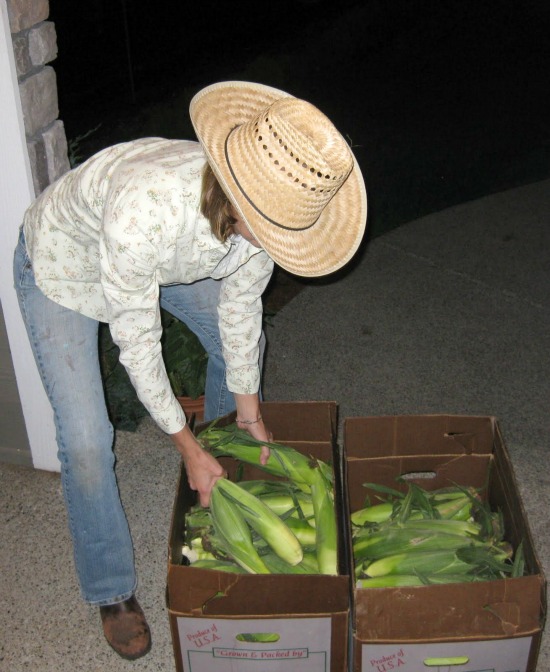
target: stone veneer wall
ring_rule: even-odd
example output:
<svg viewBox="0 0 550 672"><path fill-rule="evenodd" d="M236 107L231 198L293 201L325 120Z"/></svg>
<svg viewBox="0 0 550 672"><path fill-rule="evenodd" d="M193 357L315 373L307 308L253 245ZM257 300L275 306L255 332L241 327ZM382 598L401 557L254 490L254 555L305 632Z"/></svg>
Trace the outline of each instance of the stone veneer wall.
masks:
<svg viewBox="0 0 550 672"><path fill-rule="evenodd" d="M59 113L56 76L53 68L47 64L57 58L57 43L54 23L47 21L49 14L49 0L6 0L11 32L28 149L35 193L37 195L70 168L64 124L57 118Z"/></svg>

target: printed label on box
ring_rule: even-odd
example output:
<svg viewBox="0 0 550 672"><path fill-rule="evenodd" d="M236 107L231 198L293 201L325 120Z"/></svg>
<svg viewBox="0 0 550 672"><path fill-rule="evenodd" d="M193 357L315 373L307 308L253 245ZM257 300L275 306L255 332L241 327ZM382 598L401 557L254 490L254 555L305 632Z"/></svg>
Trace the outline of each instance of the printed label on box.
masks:
<svg viewBox="0 0 550 672"><path fill-rule="evenodd" d="M522 638L483 641L409 644L380 644L374 645L366 644L362 646L361 672L526 672L532 640L532 637L520 637Z"/></svg>
<svg viewBox="0 0 550 672"><path fill-rule="evenodd" d="M331 618L269 619L214 619L178 617L177 620L183 667L186 672L330 672L331 633Z"/></svg>

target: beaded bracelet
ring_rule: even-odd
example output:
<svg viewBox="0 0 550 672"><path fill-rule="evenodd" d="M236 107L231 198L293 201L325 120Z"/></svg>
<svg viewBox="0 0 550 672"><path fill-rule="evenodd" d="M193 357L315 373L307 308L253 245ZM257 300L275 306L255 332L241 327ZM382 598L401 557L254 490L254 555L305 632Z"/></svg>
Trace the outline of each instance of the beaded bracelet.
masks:
<svg viewBox="0 0 550 672"><path fill-rule="evenodd" d="M249 425L255 424L261 421L262 420L262 416L261 415L255 420L245 420L237 418L236 421L238 423Z"/></svg>

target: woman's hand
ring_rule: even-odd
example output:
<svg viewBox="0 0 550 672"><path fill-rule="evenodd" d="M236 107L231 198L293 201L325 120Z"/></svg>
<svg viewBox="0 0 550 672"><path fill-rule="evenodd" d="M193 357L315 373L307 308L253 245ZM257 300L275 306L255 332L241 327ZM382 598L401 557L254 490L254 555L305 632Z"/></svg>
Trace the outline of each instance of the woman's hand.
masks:
<svg viewBox="0 0 550 672"><path fill-rule="evenodd" d="M265 441L268 443L272 442L273 438L272 434L266 427L262 419L259 420L253 424L249 424L241 422L237 419L238 428L247 430L251 436L260 441ZM265 445L261 447L260 462L263 466L267 463L270 453L268 446Z"/></svg>
<svg viewBox="0 0 550 672"><path fill-rule="evenodd" d="M205 507L209 506L211 491L216 481L227 475L217 459L203 449L187 425L179 432L171 435L171 439L182 456L184 463L190 488L198 492L201 506Z"/></svg>

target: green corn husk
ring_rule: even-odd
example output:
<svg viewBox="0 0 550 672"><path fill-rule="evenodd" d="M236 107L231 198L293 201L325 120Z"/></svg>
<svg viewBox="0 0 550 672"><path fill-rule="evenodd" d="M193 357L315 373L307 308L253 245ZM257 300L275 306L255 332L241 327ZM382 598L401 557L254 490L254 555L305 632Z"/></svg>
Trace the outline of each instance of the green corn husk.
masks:
<svg viewBox="0 0 550 672"><path fill-rule="evenodd" d="M285 495L287 491L286 484L275 481L269 481L265 480L237 480L240 486L256 496L259 497L266 495Z"/></svg>
<svg viewBox="0 0 550 672"><path fill-rule="evenodd" d="M213 423L199 434L197 438L205 448L215 456L228 455L247 463L253 464L271 474L289 479L303 488L308 488L315 478L314 474L318 467L318 461L304 455L295 449L291 447L276 443L268 443L256 440L245 430L240 430L235 423L222 427L217 427ZM270 455L266 465L261 465L260 460L261 448L266 444L270 450ZM324 464L325 471L331 471Z"/></svg>
<svg viewBox="0 0 550 672"><path fill-rule="evenodd" d="M352 513L351 518L353 525L362 526L371 523L379 523L392 519L403 521L409 519L432 519L436 518L469 520L480 503L479 495L474 488L465 488L457 486L430 491L426 491L414 484L409 484L408 492L404 494L396 490L370 483L364 483L365 487L377 490L391 497L390 501L367 506Z"/></svg>
<svg viewBox="0 0 550 672"><path fill-rule="evenodd" d="M523 540L518 546L515 553L513 563L512 569L511 576L515 578L523 576L525 572L525 559L523 547Z"/></svg>
<svg viewBox="0 0 550 672"><path fill-rule="evenodd" d="M258 497L273 511L280 516L294 515L295 517L309 520L313 518L314 513L310 493L304 491L289 481L252 480L248 481L238 481L239 486Z"/></svg>
<svg viewBox="0 0 550 672"><path fill-rule="evenodd" d="M404 529L411 527L418 530L437 531L441 533L456 534L480 539L482 530L479 524L474 521L466 521L450 519L410 519L399 524ZM389 524L386 528L383 524L380 528L381 530L390 529Z"/></svg>
<svg viewBox="0 0 550 672"><path fill-rule="evenodd" d="M472 502L466 497L442 501L436 501L432 509L431 515L417 511L410 512L408 516L408 520L431 519L447 519L468 520L472 515ZM354 512L351 516L352 524L356 526L363 526L369 523L381 523L390 520L394 513L400 509L391 503L382 503L360 509Z"/></svg>
<svg viewBox="0 0 550 672"><path fill-rule="evenodd" d="M195 568L210 569L212 570L243 574L248 572L243 567L233 562L220 560L215 558L209 559L199 559L191 565Z"/></svg>
<svg viewBox="0 0 550 672"><path fill-rule="evenodd" d="M290 516L285 518L284 517L284 522L295 535L299 541L304 551L307 549L315 549L317 536L316 528L311 525L305 520Z"/></svg>
<svg viewBox="0 0 550 672"><path fill-rule="evenodd" d="M258 441L234 424L224 427L217 427L213 422L208 428L199 434L198 439L204 447L216 457L228 456L245 463L249 463L280 479L265 482L260 480L238 482L239 492L228 492L236 484L226 485L221 478L215 485L239 510L246 523L252 528L251 538L259 559L268 568L264 558L269 556L268 547L290 565L311 573L328 573L337 574L336 529L332 485L333 473L329 464L303 454L291 447L269 442L270 456L266 465L259 464L261 449L265 442ZM211 528L200 528L203 536L203 545L222 561L231 557L229 546L229 533L218 523ZM313 548L316 556L313 561L306 551ZM322 528L321 535L316 532L320 524ZM311 491L315 490L315 504ZM240 565L245 566L241 557Z"/></svg>
<svg viewBox="0 0 550 672"><path fill-rule="evenodd" d="M196 507L192 507L186 514L185 519L185 539L188 545L194 547L197 543L197 539L201 540L209 533L212 528L212 517L209 509L206 509L197 505Z"/></svg>
<svg viewBox="0 0 550 672"><path fill-rule="evenodd" d="M397 527L372 533L373 534L361 536L353 540L353 554L356 564L366 559L374 560L389 555L393 555L401 553L413 553L442 550L454 550L468 543L483 545L482 541L470 540L461 534L453 534L414 527L412 523L405 527Z"/></svg>
<svg viewBox="0 0 550 672"><path fill-rule="evenodd" d="M352 513L352 539L356 586L361 587L380 587L400 585L426 585L459 581L486 580L522 575L524 568L520 546L513 560L513 548L505 541L502 514L491 511L488 504L482 500L476 489L459 486L431 491L425 490L410 482L406 494L385 486L364 485L389 497L389 501Z"/></svg>
<svg viewBox="0 0 550 672"><path fill-rule="evenodd" d="M466 573L472 569L471 565L458 558L455 551L442 550L430 552L420 552L412 554L402 553L389 556L363 564L363 571L366 576L373 577L385 576L391 574L413 574L418 573L431 575L441 573L459 574Z"/></svg>
<svg viewBox="0 0 550 672"><path fill-rule="evenodd" d="M306 574L310 573L307 568L303 566L301 562L292 566L274 553L270 552L262 555L262 559L272 574Z"/></svg>
<svg viewBox="0 0 550 672"><path fill-rule="evenodd" d="M368 576L375 577L390 574L418 574L422 575L455 574L463 574L468 573L495 578L499 573L511 571L511 565L507 564L508 552L489 546L482 547L464 546L455 550L428 551L415 553L403 553L385 557L363 565L363 571Z"/></svg>
<svg viewBox="0 0 550 672"><path fill-rule="evenodd" d="M316 535L316 551L319 570L321 574L337 575L338 571L337 542L337 530L332 488L321 471L317 469L315 481L311 485L311 494L313 503Z"/></svg>
<svg viewBox="0 0 550 672"><path fill-rule="evenodd" d="M460 583L484 580L474 575L464 574L449 574L431 575L423 577L416 575L407 575L393 574L376 577L364 578L356 580L356 587L368 589L373 588L386 588L410 586L413 587L431 585L440 585L450 583Z"/></svg>
<svg viewBox="0 0 550 672"><path fill-rule="evenodd" d="M484 542L481 536L481 528L477 523L470 521L443 520L439 519L429 520L409 520L403 523L389 521L376 527L366 528L357 528L352 537L353 555L356 563L368 557L376 557L403 552L423 550L424 546L430 549L437 550L437 539L440 535L443 539L441 548L455 548L459 546L458 542L462 539L462 544Z"/></svg>
<svg viewBox="0 0 550 672"><path fill-rule="evenodd" d="M301 492L300 493L284 494L265 494L258 497L273 511L279 516L289 515L308 520L314 518L314 511L311 496L305 493Z"/></svg>
<svg viewBox="0 0 550 672"><path fill-rule="evenodd" d="M458 520L466 521L471 518L473 513L471 500L467 497L458 498L442 501L435 501L433 505L436 517L441 519Z"/></svg>
<svg viewBox="0 0 550 672"><path fill-rule="evenodd" d="M261 500L238 485L227 479L223 478L216 481L213 492L221 493L225 498L236 506L248 524L264 539L274 552L291 565L298 564L303 558L303 550L297 538L284 522L264 504ZM228 537L231 533L231 529L224 529L223 534Z"/></svg>
<svg viewBox="0 0 550 672"><path fill-rule="evenodd" d="M437 489L428 493L433 501L447 501L462 498L467 492L478 498L478 494L476 489L470 486L466 487L456 486L451 486Z"/></svg>
<svg viewBox="0 0 550 672"><path fill-rule="evenodd" d="M365 507L356 511L351 514L351 521L354 526L363 526L367 523L380 523L389 520L393 512L394 508L392 503L387 502Z"/></svg>
<svg viewBox="0 0 550 672"><path fill-rule="evenodd" d="M266 574L271 573L261 559L253 543L250 530L241 511L234 502L225 497L220 484L227 479L218 479L212 490L210 500L210 508L212 515L214 528L217 536L222 542L224 549L238 564L251 573Z"/></svg>
<svg viewBox="0 0 550 672"><path fill-rule="evenodd" d="M197 505L189 510L186 515L186 529L196 529L194 530L206 529L211 526L212 522L210 511L202 506Z"/></svg>
<svg viewBox="0 0 550 672"><path fill-rule="evenodd" d="M315 553L304 552L304 557L302 561L296 565L292 566L287 563L272 552L269 552L262 555L262 558L272 574L313 574L318 575L320 572Z"/></svg>
<svg viewBox="0 0 550 672"><path fill-rule="evenodd" d="M312 574L320 574L319 565L317 560L317 556L316 552L304 551L304 556L302 561L300 565L307 570L307 573Z"/></svg>

